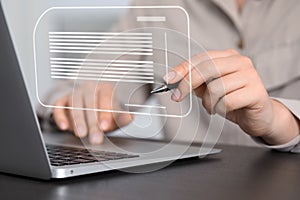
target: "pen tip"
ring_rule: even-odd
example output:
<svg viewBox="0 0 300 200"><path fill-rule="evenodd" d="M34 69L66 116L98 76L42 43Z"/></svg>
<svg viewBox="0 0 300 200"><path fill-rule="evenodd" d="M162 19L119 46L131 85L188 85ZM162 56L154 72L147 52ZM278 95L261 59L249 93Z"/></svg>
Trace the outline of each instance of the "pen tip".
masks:
<svg viewBox="0 0 300 200"><path fill-rule="evenodd" d="M153 94L164 92L168 90L168 89L166 85L163 85L159 87L152 90L150 93Z"/></svg>

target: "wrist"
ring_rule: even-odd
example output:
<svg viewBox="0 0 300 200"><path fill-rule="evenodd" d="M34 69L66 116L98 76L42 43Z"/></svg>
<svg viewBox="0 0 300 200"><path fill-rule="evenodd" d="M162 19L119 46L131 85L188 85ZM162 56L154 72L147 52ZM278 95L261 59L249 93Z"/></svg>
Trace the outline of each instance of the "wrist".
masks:
<svg viewBox="0 0 300 200"><path fill-rule="evenodd" d="M298 119L293 115L289 109L279 102L275 100L271 99L273 112L273 118L271 132L262 137L262 139L266 142L271 145L279 145L284 144L289 142L298 136L300 132L299 119Z"/></svg>

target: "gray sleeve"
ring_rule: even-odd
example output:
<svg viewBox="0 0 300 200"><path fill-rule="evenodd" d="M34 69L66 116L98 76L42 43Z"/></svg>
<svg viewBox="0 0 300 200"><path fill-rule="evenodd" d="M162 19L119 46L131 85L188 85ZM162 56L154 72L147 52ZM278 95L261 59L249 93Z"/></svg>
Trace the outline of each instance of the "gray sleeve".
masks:
<svg viewBox="0 0 300 200"><path fill-rule="evenodd" d="M43 102L48 105L54 105L54 104L58 99L63 97L67 95L73 91L74 86L73 82L69 81L61 81L61 82L52 87L47 93L48 94L44 97L43 98ZM43 121L49 121L50 116L52 112L52 109L44 107L45 106L39 105L36 109L37 114L40 119L43 119Z"/></svg>
<svg viewBox="0 0 300 200"><path fill-rule="evenodd" d="M279 145L268 145L262 140L264 139L252 137L255 142L263 146L264 147L274 150L283 152L300 153L300 143L299 145L300 139L300 135L299 135L291 141L285 144Z"/></svg>

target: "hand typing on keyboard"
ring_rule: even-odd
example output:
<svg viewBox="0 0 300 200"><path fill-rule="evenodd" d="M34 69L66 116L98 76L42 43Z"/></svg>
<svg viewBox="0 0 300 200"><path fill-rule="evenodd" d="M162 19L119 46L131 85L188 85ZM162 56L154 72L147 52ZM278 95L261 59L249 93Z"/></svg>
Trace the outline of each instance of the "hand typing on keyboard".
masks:
<svg viewBox="0 0 300 200"><path fill-rule="evenodd" d="M56 108L53 111L54 120L60 130L65 131L69 130L74 132L75 135L80 138L89 137L89 141L93 144L98 144L102 143L103 139L104 133L118 129L120 127L128 125L133 119L133 116L129 114L120 114L108 112L101 112L78 110L71 110ZM55 106L60 107L70 107L87 108L107 110L113 110L113 107L119 106L118 102L113 96L113 88L111 84L107 83L100 84L91 82L86 82L86 83L75 89L72 93L60 98L56 101Z"/></svg>

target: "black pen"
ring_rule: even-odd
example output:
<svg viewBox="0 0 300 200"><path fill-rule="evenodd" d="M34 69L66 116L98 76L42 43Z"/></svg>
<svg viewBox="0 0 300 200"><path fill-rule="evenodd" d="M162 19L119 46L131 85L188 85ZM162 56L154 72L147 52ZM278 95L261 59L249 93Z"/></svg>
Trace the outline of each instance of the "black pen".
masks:
<svg viewBox="0 0 300 200"><path fill-rule="evenodd" d="M151 94L153 94L167 92L173 89L177 88L180 82L173 84L164 84L159 87L156 88L151 91Z"/></svg>

